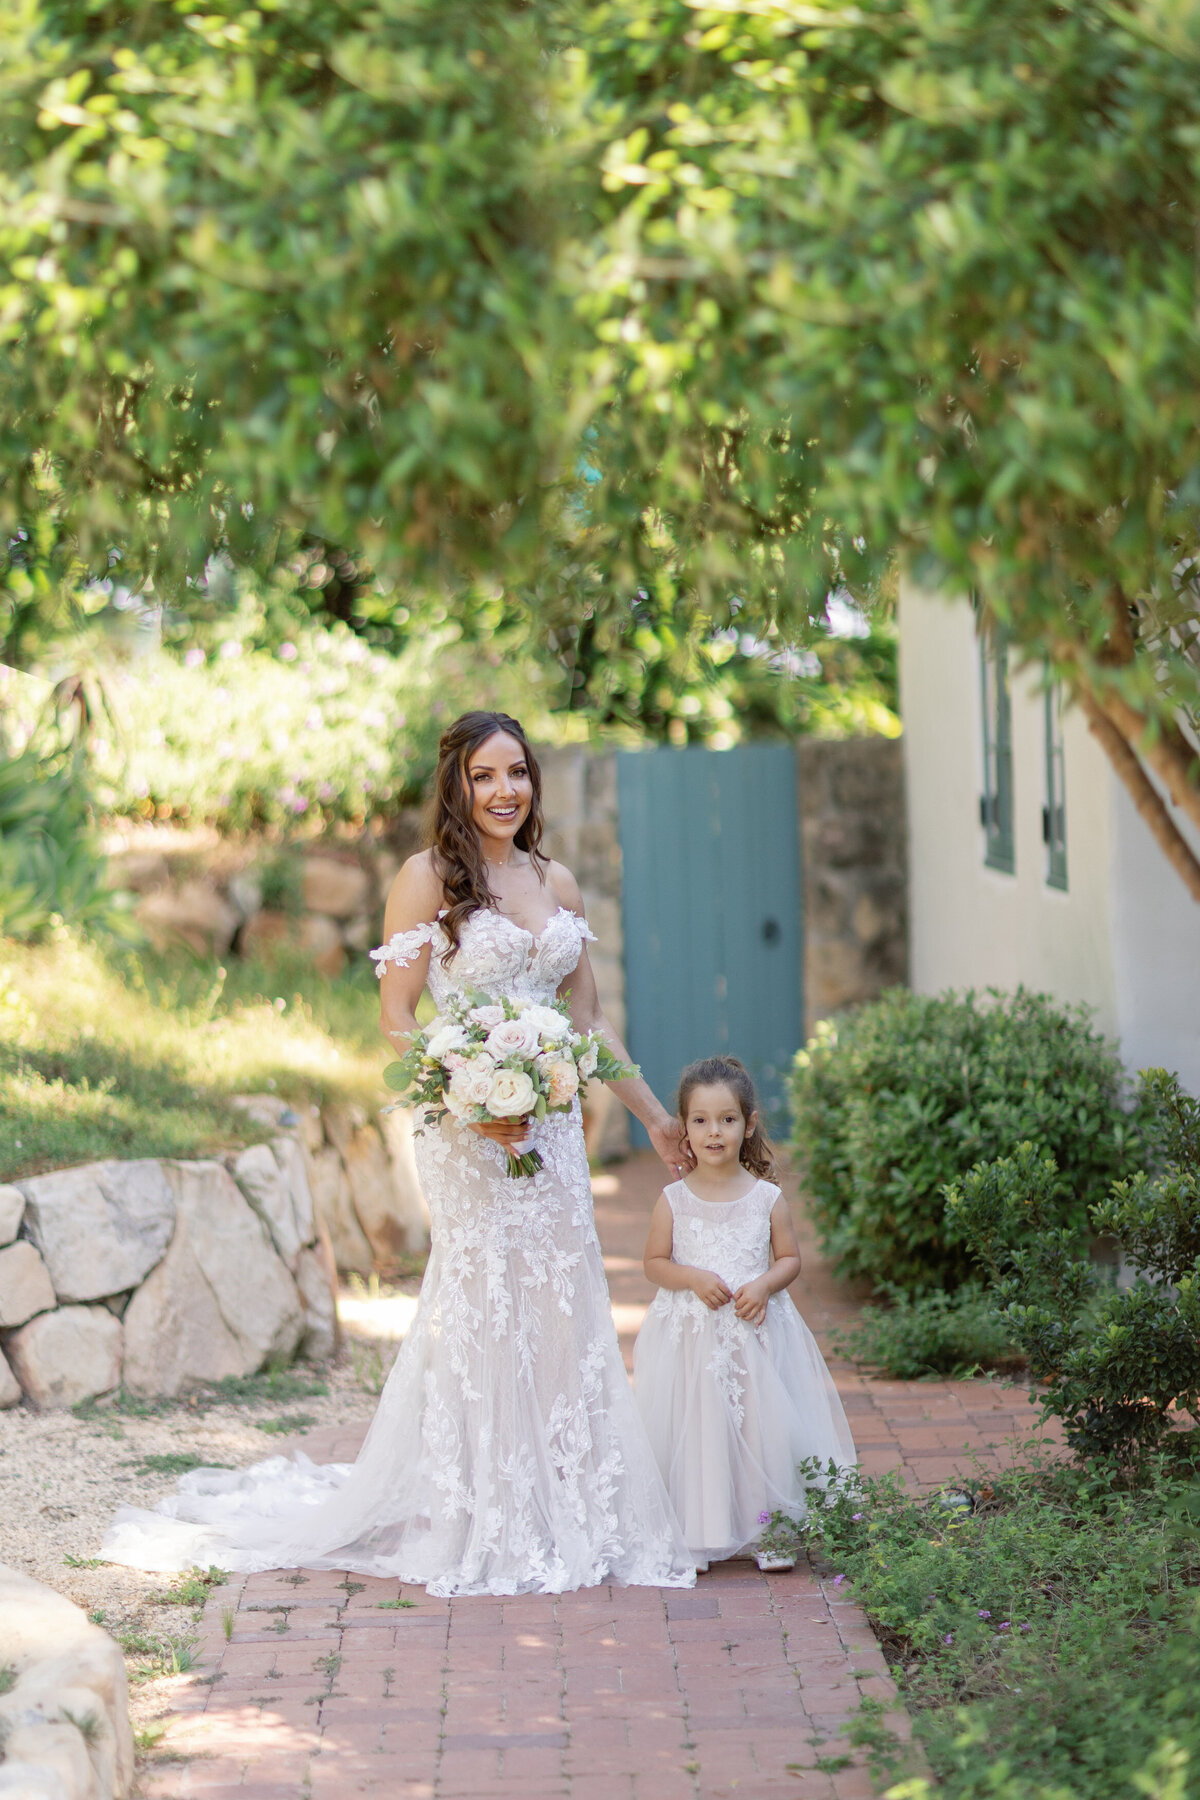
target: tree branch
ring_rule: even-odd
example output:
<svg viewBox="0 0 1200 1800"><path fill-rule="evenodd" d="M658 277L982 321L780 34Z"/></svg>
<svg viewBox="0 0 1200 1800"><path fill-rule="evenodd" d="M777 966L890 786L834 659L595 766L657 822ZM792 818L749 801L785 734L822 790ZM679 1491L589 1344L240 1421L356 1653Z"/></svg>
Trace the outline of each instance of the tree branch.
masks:
<svg viewBox="0 0 1200 1800"><path fill-rule="evenodd" d="M1185 736L1176 726L1161 721L1156 732L1152 722L1115 691L1107 690L1100 696L1094 696L1106 715L1128 745L1137 747L1137 754L1145 760L1163 782L1173 803L1200 828L1200 760Z"/></svg>
<svg viewBox="0 0 1200 1800"><path fill-rule="evenodd" d="M1166 857L1186 885L1194 900L1200 903L1200 863L1171 817L1166 805L1151 782L1127 739L1089 688L1077 681L1075 694L1088 720L1089 727L1098 740ZM1146 722L1134 712L1140 733Z"/></svg>

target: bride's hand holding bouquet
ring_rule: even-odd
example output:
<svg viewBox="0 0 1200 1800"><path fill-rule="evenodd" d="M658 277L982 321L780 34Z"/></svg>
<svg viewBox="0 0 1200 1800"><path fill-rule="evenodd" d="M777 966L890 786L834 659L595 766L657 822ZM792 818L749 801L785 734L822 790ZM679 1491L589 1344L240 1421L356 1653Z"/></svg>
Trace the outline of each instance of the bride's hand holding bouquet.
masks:
<svg viewBox="0 0 1200 1800"><path fill-rule="evenodd" d="M590 1079L617 1080L638 1074L636 1068L617 1059L599 1033L575 1031L564 998L546 1003L497 998L478 991L452 997L429 1024L411 1035L406 1053L384 1071L384 1081L432 1124L448 1114L498 1140L506 1150L510 1177L530 1176L543 1166L541 1156L529 1144L528 1132L534 1122L569 1110L576 1096Z"/></svg>

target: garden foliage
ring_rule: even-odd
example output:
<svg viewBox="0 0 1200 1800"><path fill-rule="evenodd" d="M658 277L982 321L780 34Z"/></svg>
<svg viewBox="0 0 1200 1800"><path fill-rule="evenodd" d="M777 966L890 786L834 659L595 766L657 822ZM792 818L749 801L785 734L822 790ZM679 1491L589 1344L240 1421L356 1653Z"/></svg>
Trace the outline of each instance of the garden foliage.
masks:
<svg viewBox="0 0 1200 1800"><path fill-rule="evenodd" d="M117 926L122 906L105 885L105 867L93 826L87 771L83 756L72 747L43 755L29 747L20 753L6 757L0 748L0 936L29 940L44 934L57 917L69 919L81 928Z"/></svg>
<svg viewBox="0 0 1200 1800"><path fill-rule="evenodd" d="M548 631L632 616L643 594L685 625L802 628L840 582L868 599L897 552L926 586L976 592L1024 662L1051 665L1159 826L1170 824L1137 760L1153 765L1183 810L1200 820L1195 753L1176 715L1200 712L1194 569L1200 526L1200 340L1195 328L1195 218L1200 210L1200 36L1189 0L931 0L930 5L798 6L783 0L549 0L542 6L415 0L353 8L325 0L185 12L143 0L26 0L0 18L0 251L11 274L0 313L0 520L12 536L52 508L61 558L101 575L117 545L126 571L187 602L213 550L265 564L289 531L340 546L400 586L481 570L515 590ZM1200 894L1200 868L1175 831L1169 851Z"/></svg>
<svg viewBox="0 0 1200 1800"><path fill-rule="evenodd" d="M969 1282L950 1293L941 1288L914 1297L895 1289L886 1305L865 1305L850 1329L831 1333L836 1349L861 1366L889 1379L906 1380L940 1377L963 1379L983 1368L1015 1367L1025 1361L1003 1321L998 1318L991 1295L977 1283Z"/></svg>
<svg viewBox="0 0 1200 1800"><path fill-rule="evenodd" d="M1137 1487L1072 1466L1019 1468L972 1483L972 1510L904 1493L891 1477L868 1481L814 1518L827 1569L850 1578L845 1592L863 1605L881 1638L937 1781L936 1791L920 1778L890 1791L909 1800L977 1800L1128 1800L1135 1795L1188 1800L1200 1785L1200 1729L1194 1696L1200 1677L1200 1539L1200 1484L1156 1466Z"/></svg>
<svg viewBox="0 0 1200 1800"><path fill-rule="evenodd" d="M1107 1287L1078 1231L1062 1224L1061 1175L1054 1158L1023 1142L1014 1153L973 1169L948 1195L949 1210L994 1281L1003 1322L1029 1358L1045 1415L1061 1418L1069 1444L1083 1456L1107 1455L1134 1465L1155 1449L1193 1457L1200 1438L1174 1428L1184 1414L1200 1428L1200 1103L1184 1094L1174 1076L1157 1069L1143 1075L1143 1101L1151 1122L1152 1168L1115 1183L1109 1198L1091 1208L1092 1229L1113 1236L1132 1262L1135 1278L1128 1289Z"/></svg>
<svg viewBox="0 0 1200 1800"><path fill-rule="evenodd" d="M842 1277L867 1277L877 1288L917 1294L939 1286L955 1288L974 1272L964 1224L947 1211L942 1189L973 1168L1028 1139L1059 1162L1050 1208L1058 1224L1082 1229L1089 1204L1102 1200L1112 1181L1133 1167L1138 1141L1136 1122L1123 1111L1124 1080L1115 1051L1089 1024L1086 1011L1019 988L1015 993L918 995L896 988L877 1001L823 1026L796 1062L792 1083L794 1139L803 1159L822 1242Z"/></svg>

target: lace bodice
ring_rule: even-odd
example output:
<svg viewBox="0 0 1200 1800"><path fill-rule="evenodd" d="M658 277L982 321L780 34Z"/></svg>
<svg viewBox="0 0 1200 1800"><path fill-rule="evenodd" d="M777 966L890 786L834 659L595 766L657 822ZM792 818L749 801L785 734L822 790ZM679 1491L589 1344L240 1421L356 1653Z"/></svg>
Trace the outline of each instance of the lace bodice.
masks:
<svg viewBox="0 0 1200 1800"><path fill-rule="evenodd" d="M770 1266L771 1212L780 1192L779 1188L762 1180L739 1200L711 1202L697 1197L683 1180L665 1189L673 1216L672 1261L709 1270L719 1274L732 1290L765 1273Z"/></svg>
<svg viewBox="0 0 1200 1800"><path fill-rule="evenodd" d="M584 941L596 941L584 918L561 906L536 937L495 909L482 909L470 915L460 930L459 948L448 964L441 959L449 941L440 918L393 935L386 944L371 952L381 978L388 963L403 967L413 962L427 943L432 947L427 987L439 1009L451 994L477 988L495 996L542 1001L551 1000L565 977L577 966Z"/></svg>

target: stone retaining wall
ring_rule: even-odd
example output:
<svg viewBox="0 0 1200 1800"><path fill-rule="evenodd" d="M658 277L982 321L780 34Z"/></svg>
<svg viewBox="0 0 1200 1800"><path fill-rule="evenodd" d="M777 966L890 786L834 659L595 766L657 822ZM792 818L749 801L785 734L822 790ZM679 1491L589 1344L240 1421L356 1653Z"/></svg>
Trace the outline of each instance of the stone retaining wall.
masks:
<svg viewBox="0 0 1200 1800"><path fill-rule="evenodd" d="M39 1408L69 1407L123 1387L140 1396L172 1396L192 1386L288 1363L296 1354L320 1363L336 1350L337 1272L386 1269L425 1246L428 1223L413 1166L408 1115L393 1112L378 1127L354 1107L333 1107L301 1117L271 1096L248 1096L239 1104L277 1134L221 1161L111 1161L63 1169L0 1187L0 1407L25 1401Z"/></svg>
<svg viewBox="0 0 1200 1800"><path fill-rule="evenodd" d="M48 1587L0 1563L0 1670L8 1677L0 1694L0 1796L5 1800L125 1800L134 1782L134 1751L124 1659L116 1642L72 1603Z"/></svg>
<svg viewBox="0 0 1200 1800"><path fill-rule="evenodd" d="M838 1010L873 999L890 987L907 982L908 973L907 844L902 748L900 740L872 737L840 740L799 739L796 746L802 856L805 1028L810 1035L817 1021Z"/></svg>

